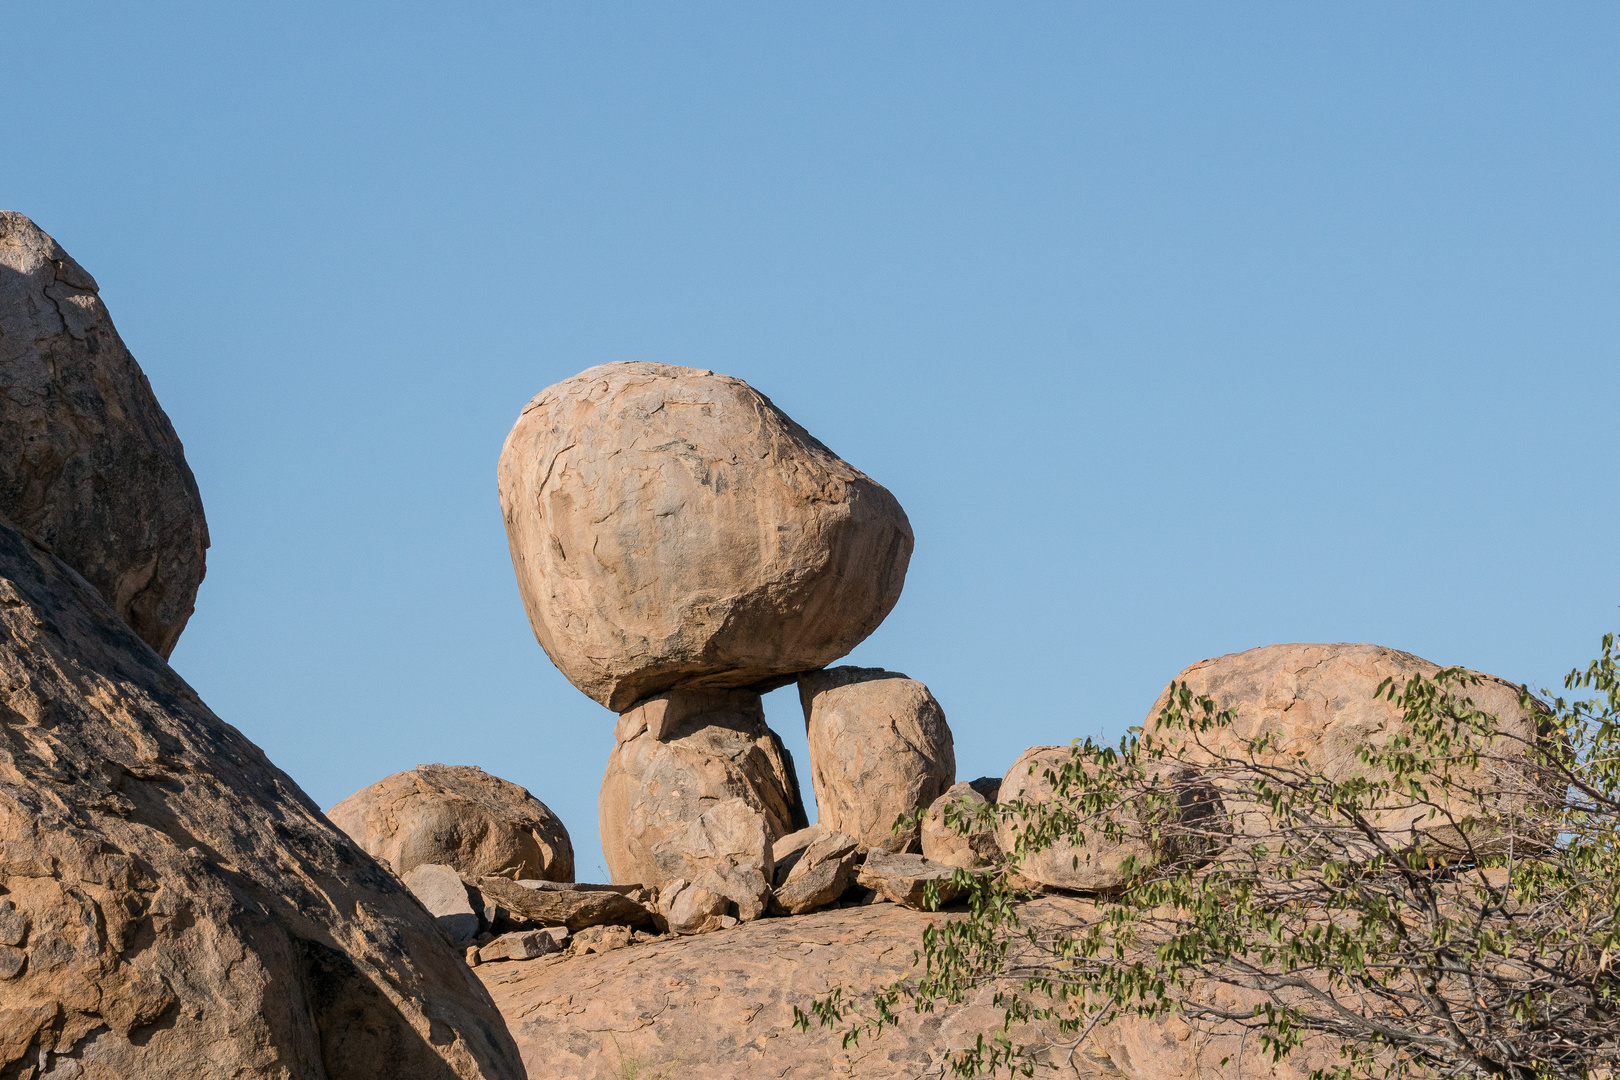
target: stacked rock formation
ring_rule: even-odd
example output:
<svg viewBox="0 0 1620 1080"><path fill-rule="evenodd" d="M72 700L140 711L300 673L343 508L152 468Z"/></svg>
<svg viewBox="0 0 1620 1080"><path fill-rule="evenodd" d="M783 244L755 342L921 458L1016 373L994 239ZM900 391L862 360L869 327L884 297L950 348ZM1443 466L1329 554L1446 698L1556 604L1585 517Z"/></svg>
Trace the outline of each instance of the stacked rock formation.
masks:
<svg viewBox="0 0 1620 1080"><path fill-rule="evenodd" d="M174 429L112 323L93 278L51 238L20 213L0 212L0 448L0 514L78 571L145 642L167 659L189 618L204 574L208 534L199 492Z"/></svg>
<svg viewBox="0 0 1620 1080"><path fill-rule="evenodd" d="M0 557L0 1076L175 1078L285 1076L519 1078L525 1075L514 1044L486 992L404 887L325 819L302 791L246 738L215 716L162 658L184 626L201 573L206 532L194 484L168 423L108 321L89 277L26 218L0 214L0 417L7 453L0 465L0 518Z"/></svg>
<svg viewBox="0 0 1620 1080"><path fill-rule="evenodd" d="M602 787L599 822L608 866L615 883L680 887L683 925L755 918L773 904L776 843L806 825L793 762L764 717L760 693L801 678L822 824L866 848L916 849L917 836L892 834L895 817L927 805L954 780L954 758L943 712L921 684L880 670L823 669L872 633L899 598L914 541L906 515L891 494L829 450L743 381L703 370L650 363L618 363L593 368L543 391L525 408L502 449L498 482L514 566L534 634L557 667L583 692L621 715ZM805 865L783 910L802 910L828 887L808 885Z"/></svg>

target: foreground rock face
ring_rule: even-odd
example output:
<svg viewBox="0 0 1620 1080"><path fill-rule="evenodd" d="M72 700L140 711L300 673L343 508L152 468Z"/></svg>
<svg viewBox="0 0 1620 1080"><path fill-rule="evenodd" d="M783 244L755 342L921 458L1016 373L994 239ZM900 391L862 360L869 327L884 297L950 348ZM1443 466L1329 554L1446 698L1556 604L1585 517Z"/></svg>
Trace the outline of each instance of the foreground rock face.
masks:
<svg viewBox="0 0 1620 1080"><path fill-rule="evenodd" d="M1274 757L1299 753L1335 781L1366 771L1357 758L1358 748L1405 723L1398 705L1374 696L1383 679L1393 678L1397 687L1416 674L1432 678L1439 666L1408 653L1370 644L1283 644L1263 647L1203 661L1184 669L1173 681L1186 683L1193 695L1213 697L1219 707L1235 709L1235 722L1200 735L1202 746L1194 745L1185 731L1153 731L1158 715L1168 702L1169 689L1162 693L1145 719L1145 727L1183 759L1197 764L1216 754L1242 755L1243 742L1274 731L1281 737L1268 752ZM1536 739L1537 717L1520 707L1517 687L1495 676L1483 675L1481 683L1464 691L1477 708L1499 716L1504 731L1527 743ZM1456 837L1439 819L1430 819L1428 806L1416 805L1408 812L1386 812L1379 823L1393 834L1409 835L1415 830L1438 843L1437 852ZM1240 830L1265 829L1264 816L1251 807L1228 805L1225 809Z"/></svg>
<svg viewBox="0 0 1620 1080"><path fill-rule="evenodd" d="M540 392L523 410L500 455L499 486L514 565L532 628L544 650L576 687L618 713L667 688L758 686L831 663L876 629L899 598L913 544L911 527L894 496L829 450L743 381L700 369L634 362L597 366Z"/></svg>
<svg viewBox="0 0 1620 1080"><path fill-rule="evenodd" d="M177 436L141 370L115 330L94 281L56 242L21 214L0 211L0 448L0 516L43 542L91 583L127 624L160 655L168 657L191 614L204 571L208 534L199 493Z"/></svg>
<svg viewBox="0 0 1620 1080"><path fill-rule="evenodd" d="M855 836L865 846L894 851L918 851L921 845L917 826L897 833L893 827L898 817L929 805L955 781L954 743L942 709L924 684L890 671L844 666L811 673L799 677L800 698L806 718L811 771L820 825Z"/></svg>
<svg viewBox="0 0 1620 1080"><path fill-rule="evenodd" d="M685 691L665 694L622 716L604 777L599 802L600 832L608 870L615 883L657 886L679 879L696 882L707 872L747 867L759 872L758 887L768 886L772 869L771 846L775 840L806 826L791 757L766 723L759 694L746 691Z"/></svg>
<svg viewBox="0 0 1620 1080"><path fill-rule="evenodd" d="M815 1026L803 1033L793 1027L793 1010L841 986L858 998L909 974L926 925L954 916L879 904L762 921L695 938L659 940L595 956L551 957L481 966L476 970L509 1023L531 1077L580 1080L628 1076L720 1080L760 1076L788 1080L820 1080L832 1076L867 1080L948 1075L947 1054L971 1046L980 1032L992 1038L1003 1016L990 1002L995 987L987 987L962 1007L921 1014L902 1008L900 1026L845 1049L839 1033ZM1247 1057L1240 1056L1237 1036L1197 1032L1173 1018L1157 1022L1127 1021L1099 1030L1076 1053L1052 1055L1053 1075L1078 1080L1193 1080L1199 1078L1303 1077L1309 1068L1333 1063L1329 1058L1301 1052L1274 1071L1249 1041ZM1094 917L1095 908L1080 899L1049 898L1027 905L1021 915L1029 926L1068 924ZM1039 1033L1015 1029L1015 1040L1031 1044Z"/></svg>
<svg viewBox="0 0 1620 1080"><path fill-rule="evenodd" d="M0 1076L199 1078L258 1076L377 1078L522 1078L516 1051L487 995L423 909L396 880L324 819L315 805L248 740L216 717L69 567L9 527L0 526L0 892L6 904L0 927L21 959L0 977Z"/></svg>
<svg viewBox="0 0 1620 1080"><path fill-rule="evenodd" d="M422 864L443 863L470 877L499 876L567 882L574 880L574 856L568 832L547 806L523 788L474 767L431 764L392 775L349 796L328 811L327 816L372 856L386 861L400 877Z"/></svg>

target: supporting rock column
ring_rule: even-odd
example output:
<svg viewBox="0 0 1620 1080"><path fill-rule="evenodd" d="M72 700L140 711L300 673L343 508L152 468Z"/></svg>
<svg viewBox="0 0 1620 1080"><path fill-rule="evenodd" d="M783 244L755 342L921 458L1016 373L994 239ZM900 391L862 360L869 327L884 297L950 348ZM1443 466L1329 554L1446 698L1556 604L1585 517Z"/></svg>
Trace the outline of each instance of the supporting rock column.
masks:
<svg viewBox="0 0 1620 1080"><path fill-rule="evenodd" d="M762 912L772 871L771 844L807 824L791 757L778 737L766 724L760 694L750 691L673 691L646 700L620 718L599 798L600 836L613 882L662 886L677 879L698 883L735 901L743 919Z"/></svg>

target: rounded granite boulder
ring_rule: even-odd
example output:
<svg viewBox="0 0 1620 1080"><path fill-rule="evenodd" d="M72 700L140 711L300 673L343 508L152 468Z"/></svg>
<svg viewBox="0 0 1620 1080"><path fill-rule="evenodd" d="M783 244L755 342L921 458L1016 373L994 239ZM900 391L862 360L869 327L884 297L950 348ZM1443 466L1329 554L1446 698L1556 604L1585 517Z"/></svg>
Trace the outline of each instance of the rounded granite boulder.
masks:
<svg viewBox="0 0 1620 1080"><path fill-rule="evenodd" d="M470 877L502 876L523 880L574 881L574 856L570 838L562 823L547 806L522 787L471 766L428 764L394 774L349 796L328 811L327 817L374 857L384 859L401 878L419 866L440 863Z"/></svg>
<svg viewBox="0 0 1620 1080"><path fill-rule="evenodd" d="M829 450L744 381L709 371L640 361L596 366L543 391L527 404L504 444L499 464L499 489L513 561L531 626L552 661L584 693L619 713L666 689L770 687L842 657L876 628L900 597L914 538L904 511L889 492Z"/></svg>

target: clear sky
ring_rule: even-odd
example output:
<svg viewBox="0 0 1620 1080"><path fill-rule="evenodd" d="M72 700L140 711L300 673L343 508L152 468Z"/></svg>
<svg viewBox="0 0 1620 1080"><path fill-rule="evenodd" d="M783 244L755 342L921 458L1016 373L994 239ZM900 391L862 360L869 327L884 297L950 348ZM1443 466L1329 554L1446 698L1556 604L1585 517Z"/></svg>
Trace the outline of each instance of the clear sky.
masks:
<svg viewBox="0 0 1620 1080"><path fill-rule="evenodd" d="M208 578L172 662L219 714L258 742L324 806L391 772L429 761L475 764L530 787L572 830L583 879L601 877L595 801L614 718L568 685L533 641L518 598L495 494L496 455L523 402L547 385L603 361L650 358L742 376L903 502L918 537L904 598L852 659L928 682L950 716L962 779L1001 773L1025 746L1124 733L1178 669L1201 658L1278 641L1371 641L1537 683L1556 678L1620 623L1616 450L1620 343L1620 9L1611 4L817 4L14 4L4 17L9 105L0 146L0 206L29 214L97 277L111 312L186 444L213 531ZM766 698L771 721L803 758L803 721L791 687Z"/></svg>

